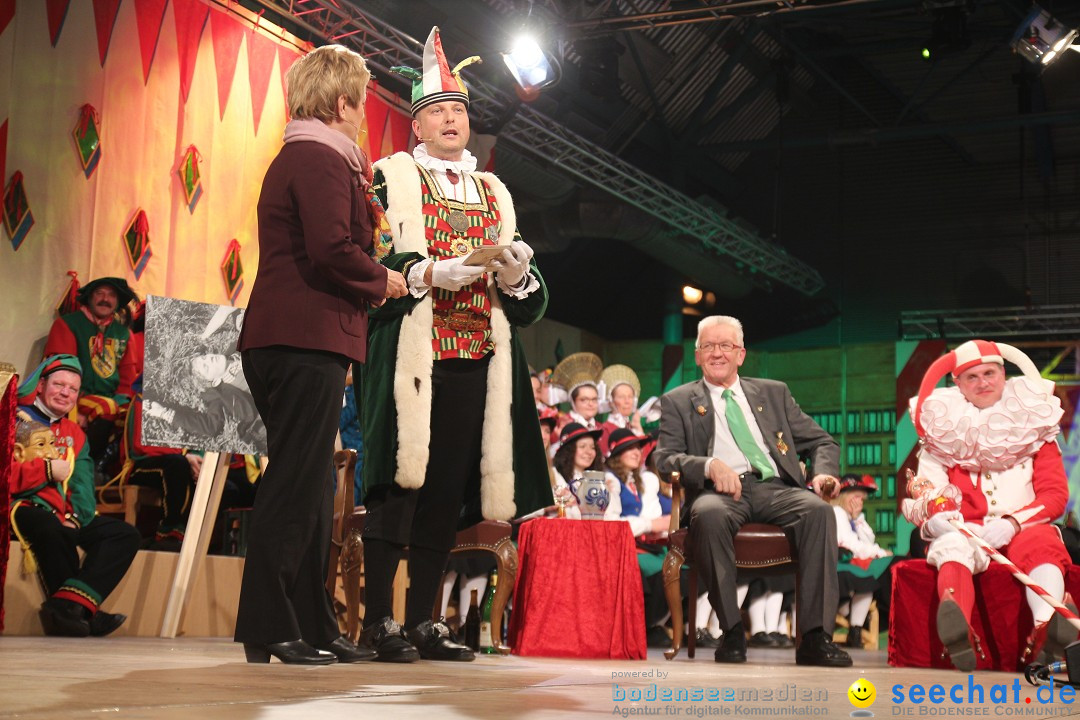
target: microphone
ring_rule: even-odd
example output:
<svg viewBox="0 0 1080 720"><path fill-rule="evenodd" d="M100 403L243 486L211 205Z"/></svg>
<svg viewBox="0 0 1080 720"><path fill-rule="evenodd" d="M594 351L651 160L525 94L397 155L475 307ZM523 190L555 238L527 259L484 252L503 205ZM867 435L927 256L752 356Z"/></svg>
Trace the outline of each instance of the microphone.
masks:
<svg viewBox="0 0 1080 720"><path fill-rule="evenodd" d="M344 118L340 116L339 121L350 126L354 130L353 134L354 140L359 134L359 130L357 126Z"/></svg>

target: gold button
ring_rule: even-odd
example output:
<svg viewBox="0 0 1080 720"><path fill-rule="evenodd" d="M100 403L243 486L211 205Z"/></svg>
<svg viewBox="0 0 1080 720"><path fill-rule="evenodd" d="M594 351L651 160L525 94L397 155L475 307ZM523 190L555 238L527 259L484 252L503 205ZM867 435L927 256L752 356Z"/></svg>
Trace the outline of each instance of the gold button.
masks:
<svg viewBox="0 0 1080 720"><path fill-rule="evenodd" d="M996 500L991 500L991 505L997 505Z"/></svg>
<svg viewBox="0 0 1080 720"><path fill-rule="evenodd" d="M985 475L985 479L990 480L992 477L991 473L988 470Z"/></svg>
<svg viewBox="0 0 1080 720"><path fill-rule="evenodd" d="M986 493L987 497L992 496L993 492L992 490L987 490Z"/></svg>

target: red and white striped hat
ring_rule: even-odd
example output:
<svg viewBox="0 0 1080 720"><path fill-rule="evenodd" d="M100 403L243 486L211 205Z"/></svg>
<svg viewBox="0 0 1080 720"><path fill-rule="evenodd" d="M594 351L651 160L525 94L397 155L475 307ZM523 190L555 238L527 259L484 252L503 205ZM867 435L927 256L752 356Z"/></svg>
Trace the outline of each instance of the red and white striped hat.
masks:
<svg viewBox="0 0 1080 720"><path fill-rule="evenodd" d="M917 433L921 438L926 434L921 422L922 405L946 373L951 373L954 378L970 368L986 363L1004 365L1005 359L1019 367L1025 376L1033 378L1042 378L1035 365L1025 353L1014 346L982 340L971 340L962 344L952 351L939 358L929 367L924 375L920 386L913 419Z"/></svg>
<svg viewBox="0 0 1080 720"><path fill-rule="evenodd" d="M1004 366L1004 359L997 345L993 342L981 340L971 340L960 345L953 352L956 365L951 372L954 378L971 368L981 364L992 363Z"/></svg>

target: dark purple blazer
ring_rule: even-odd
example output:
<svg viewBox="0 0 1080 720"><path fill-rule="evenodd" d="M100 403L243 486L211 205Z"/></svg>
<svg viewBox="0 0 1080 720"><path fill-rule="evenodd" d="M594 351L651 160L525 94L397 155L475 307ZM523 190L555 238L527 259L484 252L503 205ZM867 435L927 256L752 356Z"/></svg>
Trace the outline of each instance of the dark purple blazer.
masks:
<svg viewBox="0 0 1080 720"><path fill-rule="evenodd" d="M272 346L281 346L330 351L361 362L367 357L367 303L382 301L387 283L387 271L368 254L372 246L372 230L368 206L357 178L341 155L329 146L314 142L286 143L271 164L264 179L258 205L258 222L260 255L258 269L238 344L239 350Z"/></svg>

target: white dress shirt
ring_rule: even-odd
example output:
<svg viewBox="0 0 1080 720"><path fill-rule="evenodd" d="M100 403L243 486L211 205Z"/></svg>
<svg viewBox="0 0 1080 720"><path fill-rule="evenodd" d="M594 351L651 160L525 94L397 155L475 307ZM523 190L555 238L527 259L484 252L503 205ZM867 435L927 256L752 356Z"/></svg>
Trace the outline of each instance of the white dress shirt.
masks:
<svg viewBox="0 0 1080 720"><path fill-rule="evenodd" d="M750 463L738 447L728 425L726 415L726 401L722 396L725 388L704 381L709 391L714 411L714 438L712 456L728 465L735 473L740 475L753 469ZM739 377L735 381L731 388L733 398L741 410L751 434L772 468L774 477L780 476L776 465L769 452L769 448L756 421L756 417L748 402ZM704 470L708 476L711 463L711 458Z"/></svg>

